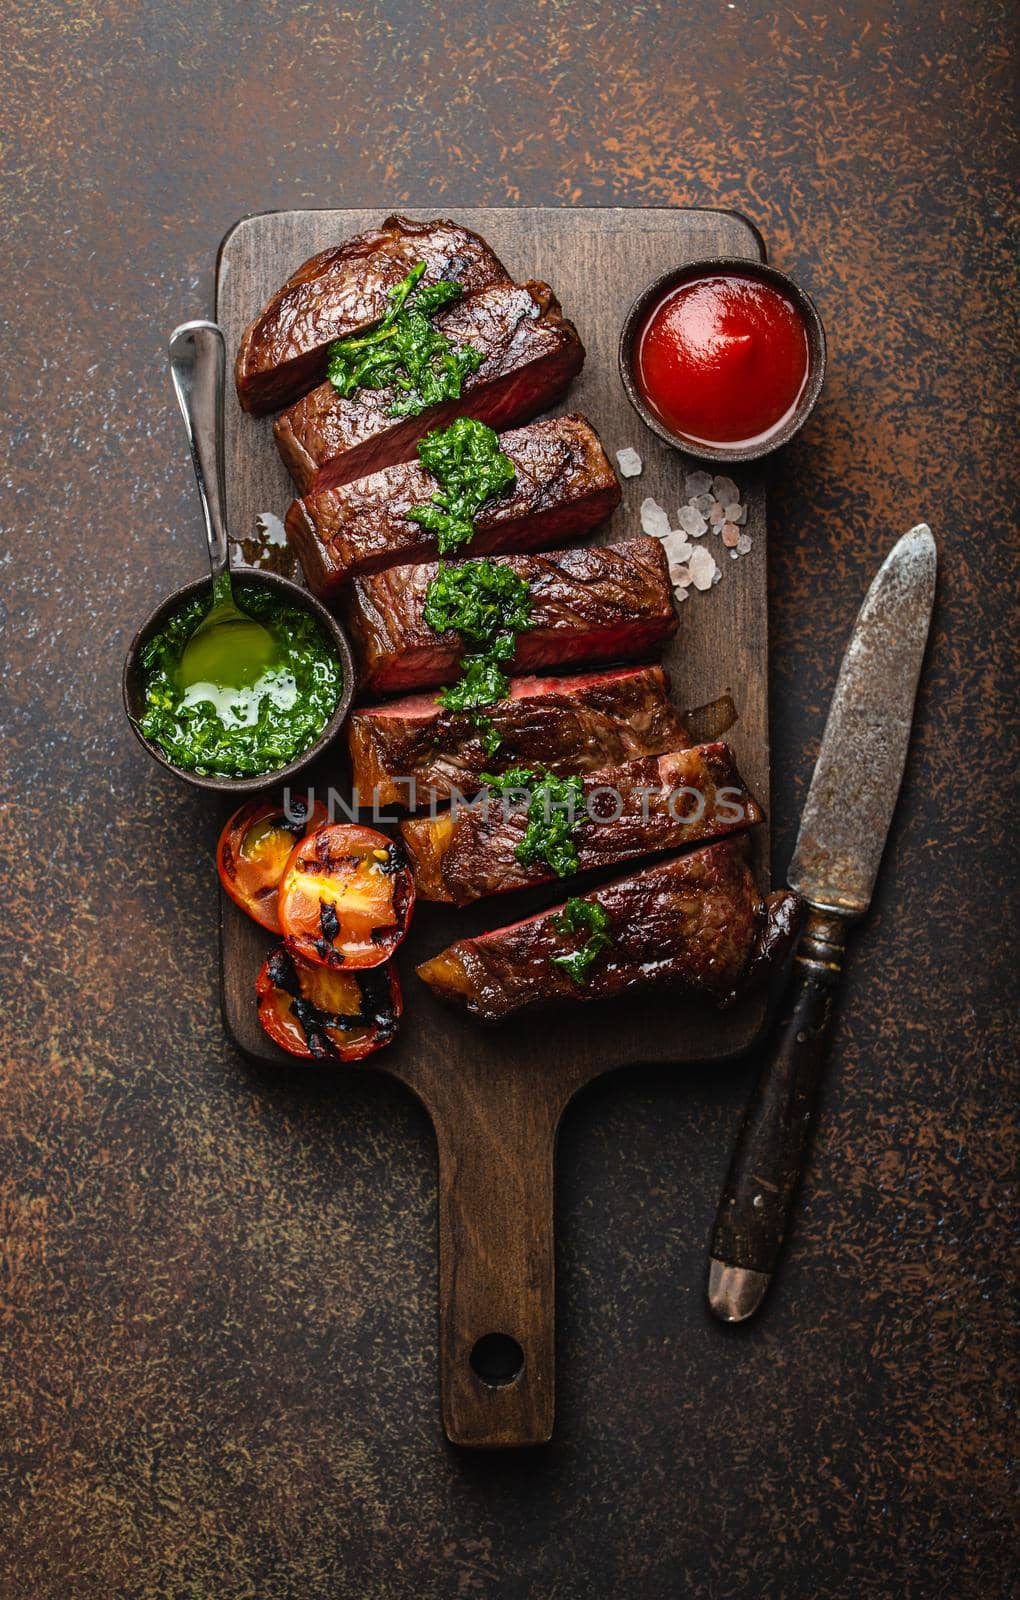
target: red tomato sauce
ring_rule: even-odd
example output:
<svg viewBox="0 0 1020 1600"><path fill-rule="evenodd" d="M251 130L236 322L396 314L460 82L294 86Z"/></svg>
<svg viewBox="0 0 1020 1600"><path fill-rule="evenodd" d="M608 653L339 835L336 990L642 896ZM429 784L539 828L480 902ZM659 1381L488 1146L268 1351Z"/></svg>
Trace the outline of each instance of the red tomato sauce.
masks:
<svg viewBox="0 0 1020 1600"><path fill-rule="evenodd" d="M793 411L807 382L809 357L807 334L803 319L790 299L771 285L752 278L729 274L696 279L669 290L649 314L635 344L635 381L647 405L672 433L693 443L742 446L758 442L775 432Z"/></svg>

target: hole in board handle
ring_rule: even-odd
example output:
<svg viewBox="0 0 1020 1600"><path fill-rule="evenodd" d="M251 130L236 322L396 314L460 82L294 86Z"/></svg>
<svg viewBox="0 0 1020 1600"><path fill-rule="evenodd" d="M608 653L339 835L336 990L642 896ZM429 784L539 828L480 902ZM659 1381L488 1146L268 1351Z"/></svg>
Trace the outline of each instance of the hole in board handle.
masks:
<svg viewBox="0 0 1020 1600"><path fill-rule="evenodd" d="M502 1387L512 1383L520 1376L524 1365L524 1352L519 1343L510 1336L500 1333L490 1333L477 1340L470 1354L470 1365L476 1376L489 1387Z"/></svg>

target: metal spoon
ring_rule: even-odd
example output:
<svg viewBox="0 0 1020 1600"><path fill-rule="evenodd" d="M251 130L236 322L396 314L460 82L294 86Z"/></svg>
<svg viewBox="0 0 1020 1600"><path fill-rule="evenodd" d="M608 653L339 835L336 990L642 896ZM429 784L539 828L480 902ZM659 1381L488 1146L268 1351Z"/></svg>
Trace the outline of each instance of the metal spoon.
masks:
<svg viewBox="0 0 1020 1600"><path fill-rule="evenodd" d="M232 591L225 512L224 405L225 344L222 331L215 322L196 320L175 328L168 343L171 375L187 433L205 523L212 579L212 605L186 644L178 668L178 681L183 690L201 684L220 689L250 688L274 659L278 648L272 632L237 606Z"/></svg>

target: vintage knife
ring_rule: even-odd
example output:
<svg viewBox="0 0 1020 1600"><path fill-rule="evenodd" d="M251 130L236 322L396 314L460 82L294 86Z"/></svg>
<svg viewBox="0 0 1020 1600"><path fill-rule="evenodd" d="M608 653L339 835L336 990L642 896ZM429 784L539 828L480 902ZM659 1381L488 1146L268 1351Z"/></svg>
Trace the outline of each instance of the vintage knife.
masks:
<svg viewBox="0 0 1020 1600"><path fill-rule="evenodd" d="M738 1323L753 1315L763 1301L777 1263L797 1182L806 1156L817 1086L849 928L869 907L906 760L916 693L934 601L937 555L931 530L922 523L900 538L877 573L862 606L842 662L789 871L789 883L807 902L807 916L777 1032L746 1114L718 1209L712 1241L708 1288L709 1309L721 1320Z"/></svg>

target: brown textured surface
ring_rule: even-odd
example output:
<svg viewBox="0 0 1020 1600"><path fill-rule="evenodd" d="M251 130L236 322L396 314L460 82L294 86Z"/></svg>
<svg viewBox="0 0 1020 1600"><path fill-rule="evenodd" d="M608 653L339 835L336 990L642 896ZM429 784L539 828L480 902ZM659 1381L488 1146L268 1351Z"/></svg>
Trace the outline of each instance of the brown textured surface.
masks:
<svg viewBox="0 0 1020 1600"><path fill-rule="evenodd" d="M1015 958L1005 911L1010 661L1008 625L1012 379L1006 333L1011 152L1001 121L1012 91L1006 8L912 3L794 9L561 2L439 12L386 2L350 16L329 6L109 4L72 9L46 1L7 8L0 71L7 138L4 522L8 724L4 854L5 928L31 927L6 956L0 1269L5 1507L0 1592L6 1600L467 1597L994 1596L1008 1591L1005 1384L1011 1355L1003 1281L1013 1165L1009 1032ZM276 1079L245 1069L221 1039L213 972L212 822L200 798L168 787L121 725L116 677L123 645L156 595L201 568L192 490L162 361L165 331L211 304L212 247L238 214L278 205L516 202L690 203L742 207L819 301L830 335L830 380L809 428L776 469L771 518L775 863L784 866L846 630L874 567L897 531L927 515L944 555L941 598L905 793L873 916L855 944L803 1206L775 1294L756 1327L721 1330L703 1310L704 1246L752 1068L610 1078L573 1110L559 1151L559 1430L548 1452L518 1460L462 1457L442 1446L435 1409L434 1162L423 1115L382 1078ZM962 736L986 749L985 807L960 804Z"/></svg>

